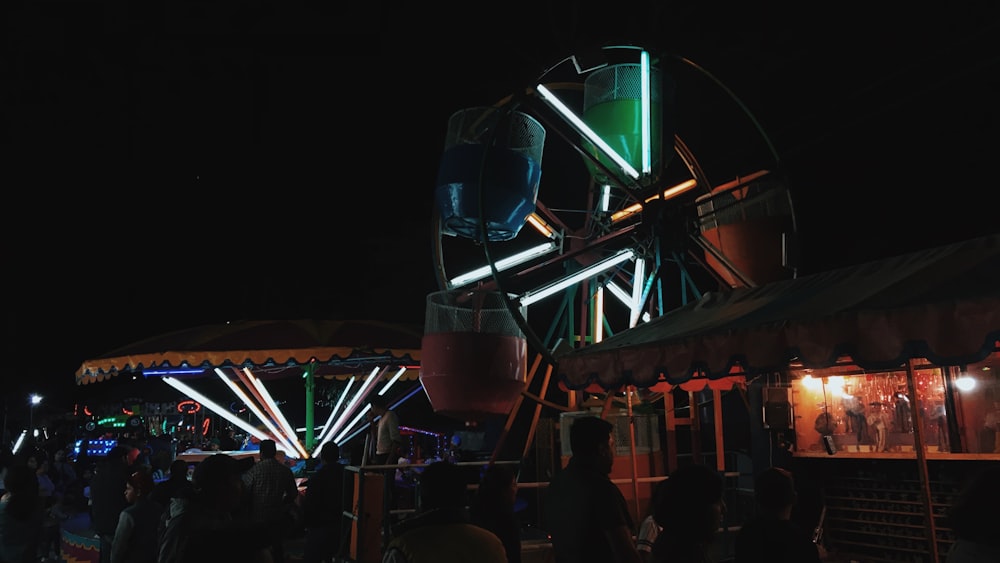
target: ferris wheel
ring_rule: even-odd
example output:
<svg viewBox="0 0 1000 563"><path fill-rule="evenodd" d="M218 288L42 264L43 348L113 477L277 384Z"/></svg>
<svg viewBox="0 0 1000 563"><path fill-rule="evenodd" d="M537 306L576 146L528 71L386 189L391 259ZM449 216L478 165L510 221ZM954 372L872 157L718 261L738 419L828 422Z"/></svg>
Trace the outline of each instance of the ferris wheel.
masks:
<svg viewBox="0 0 1000 563"><path fill-rule="evenodd" d="M687 59L627 46L606 46L586 55L569 55L544 72L536 82L489 105L458 110L451 115L435 193L432 252L437 282L442 291L482 290L502 294L538 353L551 357L557 341L584 347L697 300L706 292L760 284L797 275L791 255L796 247L797 227L790 193L781 177L779 160L762 128L740 100L712 75ZM728 141L737 145L723 156L696 154ZM732 120L705 119L727 103ZM698 82L694 95L684 81Z"/></svg>

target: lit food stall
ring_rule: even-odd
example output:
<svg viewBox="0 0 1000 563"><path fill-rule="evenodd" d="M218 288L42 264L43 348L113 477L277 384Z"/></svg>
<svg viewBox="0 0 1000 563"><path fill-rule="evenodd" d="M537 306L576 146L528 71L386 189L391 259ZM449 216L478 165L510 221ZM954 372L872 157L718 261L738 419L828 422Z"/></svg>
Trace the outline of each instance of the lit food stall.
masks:
<svg viewBox="0 0 1000 563"><path fill-rule="evenodd" d="M1000 385L996 375L1000 334L1000 235L992 235L896 257L766 285L704 295L698 302L596 344L571 351L559 357L560 380L570 389L585 389L596 382L605 388L628 384L641 388L690 385L736 377L745 379L755 472L778 462L794 469L800 489L800 510L810 509L809 498L816 500L814 525L823 511L827 549L863 560L940 560L953 539L944 518L963 481L985 462L1000 461L997 443Z"/></svg>

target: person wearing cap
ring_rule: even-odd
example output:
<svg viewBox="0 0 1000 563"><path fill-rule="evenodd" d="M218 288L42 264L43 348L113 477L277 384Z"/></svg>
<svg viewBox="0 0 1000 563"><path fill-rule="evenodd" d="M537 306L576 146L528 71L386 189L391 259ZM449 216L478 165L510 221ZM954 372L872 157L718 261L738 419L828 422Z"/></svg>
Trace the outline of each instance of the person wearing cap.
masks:
<svg viewBox="0 0 1000 563"><path fill-rule="evenodd" d="M615 448L612 423L594 416L585 416L574 420L570 429L570 441L572 456L565 467L551 478L546 495L545 527L551 535L555 563L640 563L641 559L633 539L634 524L625 499L620 489L609 478L613 465Z"/></svg>
<svg viewBox="0 0 1000 563"><path fill-rule="evenodd" d="M250 517L253 522L265 523L281 515L293 515L298 497L298 490L293 471L277 459L277 450L275 441L270 439L260 441L259 459L242 477L246 492L249 496ZM278 538L272 546L272 553L277 561L284 561L284 538Z"/></svg>
<svg viewBox="0 0 1000 563"><path fill-rule="evenodd" d="M152 476L146 471L136 471L129 477L124 491L124 497L129 504L120 514L112 543L110 563L155 563L158 555L158 528L162 511L161 506L150 498L154 487Z"/></svg>
<svg viewBox="0 0 1000 563"><path fill-rule="evenodd" d="M244 462L221 452L207 457L197 465L193 473L191 494L186 498L174 498L170 505L168 519L160 542L158 563L215 563L219 561L238 561L242 563L274 563L269 548L277 536L282 538L287 528L280 520L266 524L258 524L234 516L241 506L244 493L242 475L248 467ZM251 464L253 458L246 458Z"/></svg>

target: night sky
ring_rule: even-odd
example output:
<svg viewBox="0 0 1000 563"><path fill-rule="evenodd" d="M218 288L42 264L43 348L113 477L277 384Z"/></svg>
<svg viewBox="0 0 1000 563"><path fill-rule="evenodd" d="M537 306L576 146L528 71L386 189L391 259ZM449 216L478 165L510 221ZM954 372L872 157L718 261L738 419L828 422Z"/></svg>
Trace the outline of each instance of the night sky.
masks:
<svg viewBox="0 0 1000 563"><path fill-rule="evenodd" d="M634 44L687 57L712 73L744 102L766 131L783 161L796 207L805 274L995 232L996 156L1000 147L998 18L961 2L879 13L842 4L720 13L720 6L649 2L615 3L615 13L524 0L479 8L408 6L406 14L369 4L335 9L321 2L202 2L198 3L4 2L5 37L0 58L3 159L0 171L5 203L1 243L4 276L3 401L14 409L31 390L47 393L62 407L104 385L75 387L74 372L84 359L168 330L238 319L283 318L369 319L422 324L426 294L437 290L431 263L432 193L449 114L464 107L492 104L529 83L545 69L580 49L607 44ZM703 129L688 131L703 155L740 158L739 140L752 126L721 101L697 109ZM586 186L547 186L543 175L541 190L582 189Z"/></svg>

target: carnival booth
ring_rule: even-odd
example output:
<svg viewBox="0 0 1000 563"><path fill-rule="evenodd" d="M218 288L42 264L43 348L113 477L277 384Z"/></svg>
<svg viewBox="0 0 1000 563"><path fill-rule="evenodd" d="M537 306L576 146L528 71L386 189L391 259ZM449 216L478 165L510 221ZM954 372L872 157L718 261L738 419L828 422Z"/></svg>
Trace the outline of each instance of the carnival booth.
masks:
<svg viewBox="0 0 1000 563"><path fill-rule="evenodd" d="M991 235L954 244L762 286L708 294L699 301L598 343L566 353L559 357L559 378L570 389L631 385L641 388L706 384L734 377L744 381L753 435L754 471L779 463L796 470L801 496L814 496L813 525L824 515L822 534L829 550L866 561L940 561L954 539L943 516L966 476L986 463L1000 461L998 434L1000 386L996 371L1000 362L1000 235ZM802 511L811 507L804 498Z"/></svg>

